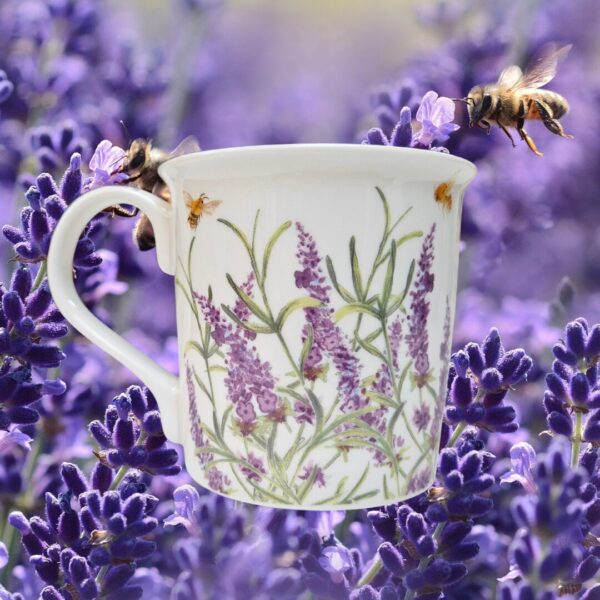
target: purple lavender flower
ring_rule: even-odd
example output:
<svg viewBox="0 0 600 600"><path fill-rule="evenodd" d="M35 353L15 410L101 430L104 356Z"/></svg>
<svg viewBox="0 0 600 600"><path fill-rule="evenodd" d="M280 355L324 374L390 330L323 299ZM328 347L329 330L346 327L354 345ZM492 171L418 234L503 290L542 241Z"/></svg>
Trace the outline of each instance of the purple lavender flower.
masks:
<svg viewBox="0 0 600 600"><path fill-rule="evenodd" d="M58 186L50 174L44 173L38 176L35 182L25 194L29 205L21 211L21 228L10 225L3 225L2 232L6 239L12 244L19 261L27 263L37 263L46 260L52 234L67 205L71 204L82 192L81 155L73 153L69 166ZM74 265L76 269L91 269L96 267L102 262L95 252L95 245L90 236L94 230L94 224L87 226L77 245L74 256Z"/></svg>
<svg viewBox="0 0 600 600"><path fill-rule="evenodd" d="M544 396L544 404L547 414L547 422L553 433L570 437L574 434L573 414L575 415L579 430L577 434L584 442L595 443L600 441L600 385L598 369L598 362L600 358L600 323L590 328L585 319L578 319L567 324L565 331L565 341L555 344L553 348L555 359L552 366L552 372L546 375L547 389Z"/></svg>
<svg viewBox="0 0 600 600"><path fill-rule="evenodd" d="M67 491L57 496L46 494L46 520L35 516L28 519L20 512L12 512L9 518L10 524L21 533L22 541L39 576L48 586L42 593L43 598L64 598L63 594L71 590L84 597L93 599L104 595L108 596L118 591L139 597L138 589L127 584L135 572L134 561L146 558L156 550L155 543L144 538L158 526L157 520L151 516L158 499L147 493L138 473L130 473L124 477L117 490L109 490L112 479L111 471L99 462L89 483L77 466L64 462L61 472ZM75 501L78 506L76 511L73 505Z"/></svg>
<svg viewBox="0 0 600 600"><path fill-rule="evenodd" d="M373 128L369 130L363 143L374 145L402 147L410 147L413 143L413 132L411 122L411 110L408 106L404 106L400 112L399 119L392 130L389 139L382 128Z"/></svg>
<svg viewBox="0 0 600 600"><path fill-rule="evenodd" d="M423 387L427 380L429 373L428 342L428 321L430 310L430 305L427 296L434 288L434 276L432 269L434 253L435 222L423 242L418 264L418 270L410 296L411 296L410 312L408 318L409 330L405 337L408 346L409 354L414 361L415 381L419 387Z"/></svg>
<svg viewBox="0 0 600 600"><path fill-rule="evenodd" d="M407 493L415 493L420 491L430 483L431 477L431 471L427 466L416 473L410 478L407 488Z"/></svg>
<svg viewBox="0 0 600 600"><path fill-rule="evenodd" d="M166 447L167 440L163 432L161 420L156 401L150 391L136 386L130 386L124 393L114 398L112 403L106 410L103 422L96 420L89 423L89 431L102 450L97 454L102 463L108 467L115 469L125 466L140 469L152 474L177 475L182 468L177 464L178 456L175 449Z"/></svg>
<svg viewBox="0 0 600 600"><path fill-rule="evenodd" d="M233 309L234 314L243 322L247 321L251 316L250 310L244 302L239 298L237 298ZM253 272L251 272L244 283L239 288L251 298L253 297L255 277ZM250 340L256 339L256 333L247 329L244 329L244 336Z"/></svg>
<svg viewBox="0 0 600 600"><path fill-rule="evenodd" d="M40 164L42 169L49 172L54 172L59 168L69 164L70 158L75 153L84 156L89 153L89 144L80 134L78 126L73 120L69 119L52 128L45 126L34 128L31 132L31 145Z"/></svg>
<svg viewBox="0 0 600 600"><path fill-rule="evenodd" d="M209 469L207 474L209 487L213 490L220 493L227 493L228 488L231 484L231 481L228 476L223 473L218 467L213 467Z"/></svg>
<svg viewBox="0 0 600 600"><path fill-rule="evenodd" d="M424 95L416 115L416 119L421 125L421 129L416 133L414 143L429 148L436 141L442 144L448 140L451 133L459 129L459 125L454 123L455 104L450 98L439 97L437 93L433 91L429 91Z"/></svg>
<svg viewBox="0 0 600 600"><path fill-rule="evenodd" d="M431 418L430 409L428 405L423 402L414 410L413 417L413 423L418 431L420 432L424 430L428 427Z"/></svg>
<svg viewBox="0 0 600 600"><path fill-rule="evenodd" d="M190 429L191 435L196 447L199 448L207 445L207 440L204 434L201 424L197 405L195 385L193 379L193 373L190 365L186 363L186 381L187 385L189 409ZM214 455L209 452L199 452L198 457L200 462L203 466L214 459Z"/></svg>
<svg viewBox="0 0 600 600"><path fill-rule="evenodd" d="M112 144L109 140L102 140L97 146L89 162L89 168L91 172L91 177L87 179L84 185L84 192L101 187L121 183L127 179L127 174L119 171L119 168L122 164L127 153L121 148Z"/></svg>
<svg viewBox="0 0 600 600"><path fill-rule="evenodd" d="M255 401L260 411L276 422L284 422L286 417L284 405L274 392L276 382L269 363L261 361L256 349L250 346L248 338L244 334L242 328L227 322L221 313L206 296L196 295L203 317L211 325L211 336L217 345L227 347L227 376L225 380L229 400L234 404L240 430L243 435L248 435L256 428L256 414L253 401Z"/></svg>
<svg viewBox="0 0 600 600"><path fill-rule="evenodd" d="M320 466L313 463L308 463L310 464L305 465L302 473L297 477L300 479L305 481L311 479L312 479L317 487L325 487L326 483L325 477L322 469Z"/></svg>
<svg viewBox="0 0 600 600"><path fill-rule="evenodd" d="M453 355L448 381L449 391L449 404L446 409L446 417L451 424L456 425L460 423L474 425L490 431L498 431L506 433L514 432L518 428L515 409L504 402L509 388L525 382L532 365L532 360L521 348L505 351L497 329L492 328L482 344L470 343L463 349Z"/></svg>
<svg viewBox="0 0 600 600"><path fill-rule="evenodd" d="M333 310L329 305L329 292L331 288L326 284L321 265L321 260L313 237L306 231L301 223L297 222L298 242L296 254L302 270L295 272L297 286L307 290L310 297L320 301L323 306L304 308L308 325L313 329L313 343L304 366L304 376L311 381L324 374L325 365L323 361L326 354L331 357L338 376L338 388L342 396L341 410L346 411L358 409L366 405L367 400L360 382L360 363L358 357L352 353L348 341L341 330L334 323L332 319ZM305 328L304 333L305 339L307 334Z"/></svg>
<svg viewBox="0 0 600 600"><path fill-rule="evenodd" d="M257 482L257 483L261 481L263 476L266 472L263 461L263 459L255 455L251 450L246 456L245 460L252 468L245 466L241 466L240 470L248 479Z"/></svg>
<svg viewBox="0 0 600 600"><path fill-rule="evenodd" d="M511 447L510 454L512 469L508 472L501 476L500 481L503 483L510 483L517 482L529 493L535 493L537 489L532 469L536 466L536 453L532 446L525 442L519 442Z"/></svg>

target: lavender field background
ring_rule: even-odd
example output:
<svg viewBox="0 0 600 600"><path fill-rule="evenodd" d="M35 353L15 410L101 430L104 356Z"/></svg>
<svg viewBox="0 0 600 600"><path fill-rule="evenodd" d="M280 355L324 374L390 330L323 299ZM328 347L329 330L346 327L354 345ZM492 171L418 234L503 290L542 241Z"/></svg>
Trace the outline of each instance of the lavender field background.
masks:
<svg viewBox="0 0 600 600"><path fill-rule="evenodd" d="M271 3L204 0L123 3L98 0L3 0L0 7L0 212L4 235L0 242L0 554L0 599L50 600L131 597L165 599L479 599L600 598L600 386L596 378L600 352L600 232L598 115L600 107L600 5L594 0L552 0L497 3L492 1ZM526 126L545 157L535 157L522 142L513 149L503 133L468 129L464 107L458 104L455 119L461 127L444 143L450 152L475 162L479 171L465 198L458 308L438 480L430 492L405 503L363 511L313 513L264 509L231 502L196 487L185 473L177 448L165 442L154 400L132 375L70 329L54 309L44 278L47 246L63 209L82 192L112 179L91 158L102 139L126 149L130 138L146 137L168 150L190 134L206 149L253 144L313 142L361 142L373 126L390 136L406 105L414 119L426 91L462 98L473 85L494 80L507 64L523 64L547 41L574 45L549 88L566 95L572 108L561 121L573 141L551 135L539 122ZM158 271L153 252L140 253L130 240L134 220L104 215L86 230L76 261L77 288L94 312L172 372L178 371L172 279Z"/></svg>

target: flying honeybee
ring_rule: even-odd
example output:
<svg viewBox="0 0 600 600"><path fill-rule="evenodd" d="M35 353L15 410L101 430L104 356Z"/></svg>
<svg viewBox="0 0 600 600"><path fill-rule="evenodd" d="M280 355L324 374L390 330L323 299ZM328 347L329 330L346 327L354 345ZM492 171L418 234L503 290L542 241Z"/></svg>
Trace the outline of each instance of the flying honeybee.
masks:
<svg viewBox="0 0 600 600"><path fill-rule="evenodd" d="M187 221L190 227L194 230L197 228L199 220L203 215L209 215L213 214L215 209L221 204L222 200L209 200L207 195L205 193L201 193L197 198L193 198L188 192L184 191L184 196L186 200L186 206L189 210Z"/></svg>
<svg viewBox="0 0 600 600"><path fill-rule="evenodd" d="M489 132L492 126L496 125L504 131L515 147L514 141L508 127L513 127L536 155L542 156L532 139L523 128L526 120L534 119L541 120L549 131L564 138L574 137L566 134L558 120L567 113L569 106L567 100L556 92L540 89L553 79L557 70L558 62L568 54L571 44L559 48L553 43L545 44L529 64L524 73L518 65L512 65L503 70L496 83L473 86L466 98L461 99L467 103L470 127L477 126Z"/></svg>
<svg viewBox="0 0 600 600"><path fill-rule="evenodd" d="M128 178L122 182L125 184L132 185L160 196L165 201L170 202L170 196L168 188L158 173L159 166L168 159L201 150L197 141L193 136L188 136L170 153L153 147L151 141L141 138L135 139L131 144L119 172L127 174ZM142 214L135 227L133 233L134 241L140 250L145 251L154 248L155 242L152 226L148 218Z"/></svg>

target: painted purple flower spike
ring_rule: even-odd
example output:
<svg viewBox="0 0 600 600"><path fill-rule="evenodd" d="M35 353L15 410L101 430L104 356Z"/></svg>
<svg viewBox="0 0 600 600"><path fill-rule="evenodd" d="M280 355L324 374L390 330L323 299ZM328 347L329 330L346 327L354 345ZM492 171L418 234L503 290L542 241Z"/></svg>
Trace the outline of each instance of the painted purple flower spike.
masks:
<svg viewBox="0 0 600 600"><path fill-rule="evenodd" d="M525 442L519 442L511 447L510 454L512 469L500 477L500 483L510 483L517 482L529 493L535 493L537 489L533 473L536 462L536 453L532 446Z"/></svg>
<svg viewBox="0 0 600 600"><path fill-rule="evenodd" d="M434 287L434 276L432 269L434 254L435 223L423 241L420 257L417 265L418 269L411 293L410 312L408 318L409 329L405 338L408 345L409 354L413 360L413 367L415 374L415 382L417 386L422 387L426 384L429 373L429 366L428 348L429 344L428 323L430 311L430 304L428 296Z"/></svg>
<svg viewBox="0 0 600 600"><path fill-rule="evenodd" d="M415 144L429 148L435 142L442 144L448 140L451 133L452 133L460 128L458 124L454 123L455 106L453 101L449 98L443 97L439 97L435 91L428 91L423 98L416 115L416 120L421 124L421 128L416 134L414 140Z"/></svg>

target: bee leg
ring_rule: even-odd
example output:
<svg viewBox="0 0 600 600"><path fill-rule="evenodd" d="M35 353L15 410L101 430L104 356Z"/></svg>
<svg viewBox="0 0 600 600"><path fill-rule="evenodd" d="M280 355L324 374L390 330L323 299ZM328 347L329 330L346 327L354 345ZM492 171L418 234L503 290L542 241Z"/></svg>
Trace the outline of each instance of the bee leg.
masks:
<svg viewBox="0 0 600 600"><path fill-rule="evenodd" d="M521 137L527 144L531 151L538 156L542 157L543 155L537 148L533 140L526 131L522 128L518 129L518 130Z"/></svg>
<svg viewBox="0 0 600 600"><path fill-rule="evenodd" d="M485 131L487 135L489 135L491 131L491 126L488 121L482 120L477 122L477 126Z"/></svg>
<svg viewBox="0 0 600 600"><path fill-rule="evenodd" d="M499 128L503 130L510 140L512 144L513 148L517 146L509 130L503 125L498 121L496 121L497 124Z"/></svg>
<svg viewBox="0 0 600 600"><path fill-rule="evenodd" d="M553 115L550 107L543 102L536 100L535 103L543 123L548 130L555 134L568 139L573 139L574 136L565 133L561 125L558 120L553 118Z"/></svg>
<svg viewBox="0 0 600 600"><path fill-rule="evenodd" d="M525 115L528 114L531 103L529 103L528 108L525 107L525 103L521 101L518 112L518 117L517 124L516 128L520 136L527 144L531 151L538 156L544 156L537 148L533 140L527 133L524 129Z"/></svg>

